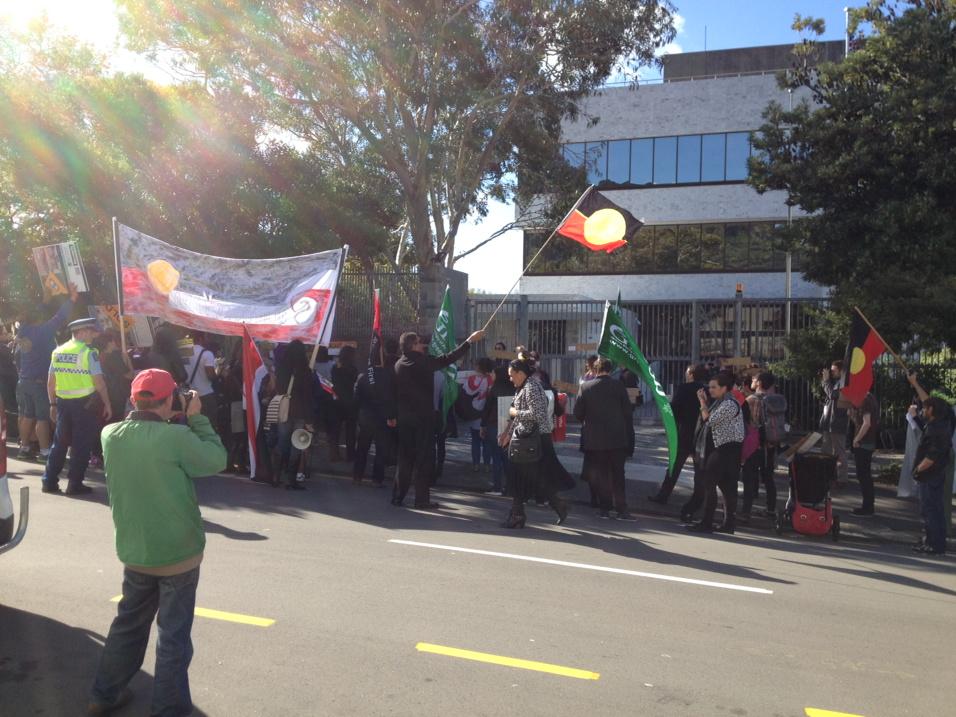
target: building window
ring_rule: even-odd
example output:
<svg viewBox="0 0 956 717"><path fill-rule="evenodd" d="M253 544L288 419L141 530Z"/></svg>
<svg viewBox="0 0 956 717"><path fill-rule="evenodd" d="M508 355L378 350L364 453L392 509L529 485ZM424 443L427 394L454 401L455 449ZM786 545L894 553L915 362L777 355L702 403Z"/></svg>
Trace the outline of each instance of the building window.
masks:
<svg viewBox="0 0 956 717"><path fill-rule="evenodd" d="M586 146L586 164L587 176L589 184L597 184L607 178L607 142L599 142L593 143L589 142Z"/></svg>
<svg viewBox="0 0 956 717"><path fill-rule="evenodd" d="M571 166L578 168L586 165L589 184L596 184L606 179L614 182L648 185L698 184L702 182L743 182L748 177L748 160L751 155L750 132L733 132L698 135L689 135L566 144L562 146L563 157Z"/></svg>
<svg viewBox="0 0 956 717"><path fill-rule="evenodd" d="M630 164L630 182L634 184L643 184L648 185L653 182L654 139L637 139L630 142L631 147Z"/></svg>
<svg viewBox="0 0 956 717"><path fill-rule="evenodd" d="M682 136L678 138L677 157L677 183L681 184L688 183L699 183L701 178L701 135L692 135L690 136Z"/></svg>
<svg viewBox="0 0 956 717"><path fill-rule="evenodd" d="M702 136L701 182L717 182L725 180L725 168L726 134L711 134Z"/></svg>
<svg viewBox="0 0 956 717"><path fill-rule="evenodd" d="M674 184L676 180L676 161L677 137L654 138L654 184Z"/></svg>
<svg viewBox="0 0 956 717"><path fill-rule="evenodd" d="M563 145L562 149L562 153L565 160L569 165L575 168L579 168L584 166L585 150L585 143L571 143Z"/></svg>
<svg viewBox="0 0 956 717"><path fill-rule="evenodd" d="M529 270L530 274L547 275L644 274L784 271L786 253L775 244L775 228L782 227L779 222L740 222L675 225L643 226L625 246L610 254L588 251L576 243L556 236ZM525 263L535 254L549 234L545 232L525 232ZM793 254L793 271L801 271L801 256Z"/></svg>
<svg viewBox="0 0 956 717"><path fill-rule="evenodd" d="M741 181L746 180L748 173L748 161L750 153L750 143L749 132L738 132L726 134L726 181Z"/></svg>
<svg viewBox="0 0 956 717"><path fill-rule="evenodd" d="M629 180L630 164L630 148L631 142L628 140L615 140L607 143L608 151L608 162L607 179L614 182L621 183L627 183Z"/></svg>

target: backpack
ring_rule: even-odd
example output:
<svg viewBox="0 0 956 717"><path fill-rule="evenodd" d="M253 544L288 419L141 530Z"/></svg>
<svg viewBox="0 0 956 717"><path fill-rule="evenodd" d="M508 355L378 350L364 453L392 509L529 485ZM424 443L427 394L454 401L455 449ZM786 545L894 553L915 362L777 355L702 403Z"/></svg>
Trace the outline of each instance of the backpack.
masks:
<svg viewBox="0 0 956 717"><path fill-rule="evenodd" d="M481 418L482 412L474 407L473 402L477 395L468 393L463 387L459 387L459 392L453 407L455 415L460 419L466 421L473 421Z"/></svg>
<svg viewBox="0 0 956 717"><path fill-rule="evenodd" d="M786 398L778 393L761 394L760 403L761 408L760 427L763 443L770 445L779 445L784 439L787 433L786 424L788 405Z"/></svg>

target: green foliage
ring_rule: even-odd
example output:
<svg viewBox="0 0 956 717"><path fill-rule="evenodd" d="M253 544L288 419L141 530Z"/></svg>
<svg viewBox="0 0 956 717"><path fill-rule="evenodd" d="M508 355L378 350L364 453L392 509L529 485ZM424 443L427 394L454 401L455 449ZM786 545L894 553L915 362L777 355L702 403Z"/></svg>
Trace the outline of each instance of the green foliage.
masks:
<svg viewBox="0 0 956 717"><path fill-rule="evenodd" d="M418 267L454 262L457 231L468 215L485 215L490 199L506 200L516 195L515 179L525 167L541 167L554 163L561 119L576 112L575 101L601 84L624 56L635 66L653 61L654 50L672 37L671 6L666 0L519 0L425 2L421 0L334 0L320 3L304 0L229 5L211 0L120 0L126 33L136 50L174 50L186 70L199 73L214 92L234 87L260 102L271 122L310 143L317 157L347 157L355 151L374 159L388 175L399 194Z"/></svg>
<svg viewBox="0 0 956 717"><path fill-rule="evenodd" d="M40 297L31 247L72 239L78 239L97 302L114 300L111 217L186 249L227 256L269 257L310 252L350 244L353 255L371 262L385 251L402 212L392 179L368 153L345 148L345 154L316 156L279 142L258 101L235 87L222 87L213 92L196 82L160 87L137 75L109 74L103 59L67 38L52 40L41 27L26 35L5 35L0 51L0 237L0 278L6 303L34 302Z"/></svg>
<svg viewBox="0 0 956 717"><path fill-rule="evenodd" d="M773 102L753 143L760 156L751 159L750 184L759 191L786 190L790 201L807 214L780 238L791 248L802 253L809 279L833 287L834 310L845 313L858 304L891 344L921 348L956 344L956 204L956 48L952 29L956 20L956 5L950 2L919 2L895 3L876 0L851 13L852 51L843 63L813 63L814 42L807 41L797 49L793 70L781 77L781 85L805 96L790 112ZM822 351L830 336L828 328L799 333L791 344L792 351L806 353L805 341ZM796 27L813 33L823 29L818 22L798 17ZM865 38L858 30L865 22L873 31Z"/></svg>
<svg viewBox="0 0 956 717"><path fill-rule="evenodd" d="M842 359L844 355L850 328L850 314L821 308L808 309L808 327L792 333L786 344L786 356L782 361L774 363L771 368L774 373L789 378L801 378L811 381L819 396L821 390L814 379L820 375L822 369L828 368L833 360Z"/></svg>

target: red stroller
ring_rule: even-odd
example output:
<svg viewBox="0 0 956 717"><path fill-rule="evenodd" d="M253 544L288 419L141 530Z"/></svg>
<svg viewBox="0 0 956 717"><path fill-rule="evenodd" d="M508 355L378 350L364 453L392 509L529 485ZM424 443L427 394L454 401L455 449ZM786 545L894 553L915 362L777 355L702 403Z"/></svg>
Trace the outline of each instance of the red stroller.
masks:
<svg viewBox="0 0 956 717"><path fill-rule="evenodd" d="M830 533L834 541L839 540L840 526L840 517L833 514L830 487L837 477L837 465L835 456L821 453L796 453L790 464L790 487L791 495L785 510L776 520L775 527L778 534L782 533L785 526L790 525L797 532L807 535L821 536Z"/></svg>

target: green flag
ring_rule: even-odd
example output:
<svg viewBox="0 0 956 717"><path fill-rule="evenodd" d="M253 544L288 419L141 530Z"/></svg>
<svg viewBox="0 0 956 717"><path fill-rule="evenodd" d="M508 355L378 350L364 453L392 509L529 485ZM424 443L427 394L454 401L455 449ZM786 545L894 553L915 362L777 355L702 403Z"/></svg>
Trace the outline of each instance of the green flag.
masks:
<svg viewBox="0 0 956 717"><path fill-rule="evenodd" d="M651 389L654 399L662 418L667 438L669 457L669 470L673 472L677 451L678 434L674 415L667 397L658 381L652 372L645 357L624 324L620 311L608 301L606 304L601 338L598 350L599 355L627 368L633 373L640 376Z"/></svg>
<svg viewBox="0 0 956 717"><path fill-rule="evenodd" d="M428 349L429 355L438 356L449 353L456 347L453 309L451 299L450 288L447 286ZM441 414L442 426L445 425L449 409L453 406L458 396L459 386L457 382L457 367L453 364L442 370L445 375L442 397L442 409Z"/></svg>

